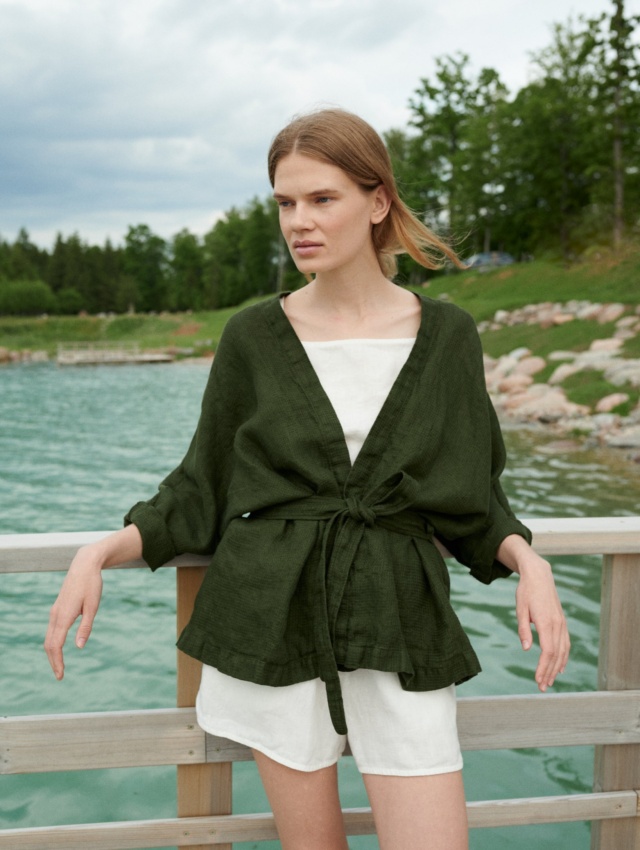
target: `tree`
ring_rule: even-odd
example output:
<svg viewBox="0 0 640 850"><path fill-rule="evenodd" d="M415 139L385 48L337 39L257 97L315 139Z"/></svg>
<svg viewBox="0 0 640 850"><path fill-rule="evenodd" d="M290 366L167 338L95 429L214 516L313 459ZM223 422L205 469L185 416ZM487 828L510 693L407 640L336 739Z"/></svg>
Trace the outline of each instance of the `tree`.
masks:
<svg viewBox="0 0 640 850"><path fill-rule="evenodd" d="M505 153L505 195L522 244L529 244L529 250L559 243L564 257L569 259L582 247L577 240L585 211L589 207L594 185L599 178L603 155L602 134L594 122L593 95L596 80L593 67L585 61L591 51L588 33L576 30L571 24L554 26L552 45L533 56L538 73L537 79L520 91L509 108L509 121L505 131L503 149Z"/></svg>
<svg viewBox="0 0 640 850"><path fill-rule="evenodd" d="M169 302L172 309L182 310L193 309L200 309L203 305L203 280L204 262L203 249L197 237L190 233L187 229L183 229L173 237L170 252L168 290L169 288Z"/></svg>
<svg viewBox="0 0 640 850"><path fill-rule="evenodd" d="M263 203L255 197L244 211L244 226L240 244L243 276L243 299L256 295L273 291L276 287L278 240L279 230L277 215L277 207L274 201Z"/></svg>
<svg viewBox="0 0 640 850"><path fill-rule="evenodd" d="M241 258L243 222L240 210L233 208L228 211L223 219L219 220L204 238L205 254L205 270L204 274L206 307L213 308L225 307L240 303L243 299L242 275L240 266Z"/></svg>
<svg viewBox="0 0 640 850"><path fill-rule="evenodd" d="M604 14L597 18L586 20L590 42L590 57L598 70L597 105L611 152L610 167L604 171L612 176L613 196L610 200L612 212L612 234L614 247L618 250L622 241L625 225L625 188L628 178L637 175L637 163L640 156L640 94L638 90L640 75L639 46L633 39L634 31L640 21L640 16L626 16L624 8L624 0L613 0L613 10L610 16Z"/></svg>
<svg viewBox="0 0 640 850"><path fill-rule="evenodd" d="M30 241L29 233L25 228L21 228L15 241L11 247L8 255L6 275L9 280L39 280L43 275L44 267L48 258L46 252L40 249Z"/></svg>
<svg viewBox="0 0 640 850"><path fill-rule="evenodd" d="M158 311L167 307L166 298L167 246L162 238L153 234L147 225L140 224L136 226L130 226L126 235L123 261L124 273L136 282L137 301L134 305L139 311Z"/></svg>
<svg viewBox="0 0 640 850"><path fill-rule="evenodd" d="M457 56L440 57L436 59L436 80L434 84L424 77L415 93L417 97L410 99L409 105L413 115L410 123L418 132L418 142L410 147L415 167L421 170L424 180L431 187L428 196L432 216L444 212L448 228L455 229L457 224L458 154L464 139L473 99L472 83L468 78L469 56L458 52Z"/></svg>
<svg viewBox="0 0 640 850"><path fill-rule="evenodd" d="M276 204L272 201L262 202L256 197L243 209L232 208L204 237L204 284L206 304L211 307L223 307L235 305L253 296L276 290L283 283L289 283L292 262L282 255L282 247L279 241L279 229Z"/></svg>
<svg viewBox="0 0 640 850"><path fill-rule="evenodd" d="M476 250L491 245L493 223L501 209L503 185L501 179L501 128L507 91L496 70L484 68L475 76L471 74L467 54L436 58L435 82L424 78L410 101L412 131L391 130L385 137L404 201L434 230L445 230L462 237L468 236ZM403 258L400 264L401 273L408 271L410 278L425 275Z"/></svg>

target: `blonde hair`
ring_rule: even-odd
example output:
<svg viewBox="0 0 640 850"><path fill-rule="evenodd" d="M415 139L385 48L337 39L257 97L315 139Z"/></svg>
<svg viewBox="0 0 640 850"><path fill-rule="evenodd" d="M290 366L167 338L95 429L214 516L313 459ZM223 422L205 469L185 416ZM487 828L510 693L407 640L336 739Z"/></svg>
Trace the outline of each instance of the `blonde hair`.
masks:
<svg viewBox="0 0 640 850"><path fill-rule="evenodd" d="M464 267L454 250L423 223L417 217L400 198L388 152L380 136L368 123L353 113L337 108L329 108L296 117L276 135L271 145L268 156L269 179L273 188L277 164L287 155L294 152L337 166L364 191L370 192L383 185L391 202L389 212L383 221L372 226L373 245L382 271L390 279L397 273L396 254L408 253L421 266L430 269L442 268L446 258L459 267Z"/></svg>

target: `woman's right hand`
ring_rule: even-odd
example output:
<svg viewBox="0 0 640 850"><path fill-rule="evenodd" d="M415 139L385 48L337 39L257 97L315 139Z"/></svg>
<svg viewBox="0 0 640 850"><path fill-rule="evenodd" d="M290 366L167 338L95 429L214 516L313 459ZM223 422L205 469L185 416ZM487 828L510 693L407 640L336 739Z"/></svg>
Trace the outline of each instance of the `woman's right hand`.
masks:
<svg viewBox="0 0 640 850"><path fill-rule="evenodd" d="M80 549L72 561L59 594L50 612L49 624L45 639L44 646L50 664L57 679L62 680L64 673L63 647L70 629L80 615L81 621L76 634L75 644L79 648L84 647L90 635L102 594L102 563L91 544Z"/></svg>
<svg viewBox="0 0 640 850"><path fill-rule="evenodd" d="M109 535L101 540L83 547L77 553L70 566L57 599L51 609L49 624L44 644L50 665L57 679L62 680L64 673L63 647L69 631L77 618L82 617L77 631L75 643L78 648L84 647L90 635L102 594L102 569L142 558L142 537L134 524Z"/></svg>

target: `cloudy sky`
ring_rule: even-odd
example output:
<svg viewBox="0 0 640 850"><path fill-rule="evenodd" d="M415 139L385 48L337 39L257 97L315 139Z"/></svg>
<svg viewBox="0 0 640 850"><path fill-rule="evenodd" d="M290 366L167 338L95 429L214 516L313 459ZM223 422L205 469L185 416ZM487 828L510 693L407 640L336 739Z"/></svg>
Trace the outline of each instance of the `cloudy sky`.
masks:
<svg viewBox="0 0 640 850"><path fill-rule="evenodd" d="M529 53L550 43L551 24L579 14L595 15L612 7L611 0L0 0L0 235L11 242L23 225L37 243L49 248L58 230L66 236L76 231L88 242L121 241L129 224L145 223L165 238L185 227L202 235L224 210L269 192L264 158L271 138L294 113L323 104L339 105L361 114L380 131L407 125L407 102L422 77L432 75L435 57L460 51L470 54L474 69L495 67L513 92L530 79ZM640 13L640 0L627 0L627 13Z"/></svg>

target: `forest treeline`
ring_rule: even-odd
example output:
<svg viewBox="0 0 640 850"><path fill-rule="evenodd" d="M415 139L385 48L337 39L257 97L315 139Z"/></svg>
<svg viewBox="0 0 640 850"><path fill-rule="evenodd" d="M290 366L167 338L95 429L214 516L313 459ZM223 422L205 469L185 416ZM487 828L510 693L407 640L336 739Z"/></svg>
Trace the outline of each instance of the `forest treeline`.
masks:
<svg viewBox="0 0 640 850"><path fill-rule="evenodd" d="M439 57L433 78L423 78L409 102L410 124L384 133L404 199L435 230L452 238L463 258L478 251L503 250L519 258L543 253L572 260L594 245L618 248L624 239L637 236L640 225L640 63L637 39L639 17L625 15L624 0L612 0L610 11L595 19L583 18L554 26L550 44L532 57L532 80L512 95L494 69L484 68L475 74L466 54ZM78 234L57 237L51 251L35 246L23 228L13 243L0 239L0 314L19 314L210 309L235 305L252 296L297 286L301 280L279 235L277 206L272 199L254 199L241 209L231 208L202 238L184 229L166 241L144 224L129 227L123 245L87 245ZM404 256L400 264L400 278L415 283L425 278L425 271Z"/></svg>

